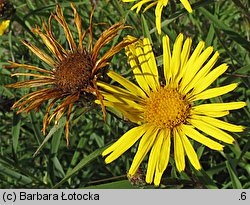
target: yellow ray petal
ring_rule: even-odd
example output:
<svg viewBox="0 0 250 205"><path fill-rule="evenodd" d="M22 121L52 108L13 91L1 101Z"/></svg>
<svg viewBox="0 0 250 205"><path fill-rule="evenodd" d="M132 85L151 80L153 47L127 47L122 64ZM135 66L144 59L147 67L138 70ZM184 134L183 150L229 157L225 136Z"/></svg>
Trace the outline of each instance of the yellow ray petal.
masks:
<svg viewBox="0 0 250 205"><path fill-rule="evenodd" d="M126 54L128 58L131 68L134 74L136 80L140 87L147 93L151 92L150 91L149 87L140 69L140 67L137 63L138 60L135 54L132 49L135 49L136 47L129 46L125 48Z"/></svg>
<svg viewBox="0 0 250 205"><path fill-rule="evenodd" d="M182 86L185 87L183 90L184 93L188 93L194 86L196 83L197 82L193 80L197 73L200 69L201 67L204 63L209 57L212 53L213 51L213 47L209 46L205 51L204 50L201 54L197 59L192 66L193 67L189 70L191 71L186 73L189 73L184 77L187 77L183 79Z"/></svg>
<svg viewBox="0 0 250 205"><path fill-rule="evenodd" d="M192 67L202 51L203 47L204 49L205 43L206 42L200 41L193 52L186 64L183 68L183 76L182 76L185 80L183 83L183 79L180 87L180 91L182 91L185 87L190 78L188 78L188 77L190 73L190 69L192 69Z"/></svg>
<svg viewBox="0 0 250 205"><path fill-rule="evenodd" d="M161 154L159 159L158 168L160 172L162 172L166 169L169 159L170 154L171 138L171 133L169 129L164 129L160 131L159 135L163 135L164 136L163 140L164 138L161 149Z"/></svg>
<svg viewBox="0 0 250 205"><path fill-rule="evenodd" d="M192 109L197 113L202 112L200 113L213 112L218 112L223 111L234 110L239 109L247 105L246 104L245 102L230 102L228 103L219 103L207 104L203 104L195 106Z"/></svg>
<svg viewBox="0 0 250 205"><path fill-rule="evenodd" d="M210 149L217 150L222 151L224 146L206 137L193 128L193 126L189 125L182 125L181 128L186 135L192 139L210 148Z"/></svg>
<svg viewBox="0 0 250 205"><path fill-rule="evenodd" d="M156 28L159 35L161 34L161 18L163 6L165 6L160 2L162 1L158 1L155 11L156 23Z"/></svg>
<svg viewBox="0 0 250 205"><path fill-rule="evenodd" d="M139 167L139 166L145 157L147 153L148 153L152 146L155 141L155 139L158 133L158 131L155 127L151 126L152 127L149 127L145 134L142 137L140 141L138 149L134 158L131 166L129 170L128 174L133 175L134 175Z"/></svg>
<svg viewBox="0 0 250 205"><path fill-rule="evenodd" d="M110 154L105 160L106 163L109 163L113 161L123 154L126 151L145 133L147 129L146 128L145 130L146 126L145 124L138 127L133 128L127 132L119 139L112 145L103 152L102 155L103 156Z"/></svg>
<svg viewBox="0 0 250 205"><path fill-rule="evenodd" d="M166 84L168 84L171 76L170 62L171 58L170 43L169 37L166 35L167 36L163 36L162 40L163 52L163 61L164 75L166 82Z"/></svg>
<svg viewBox="0 0 250 205"><path fill-rule="evenodd" d="M191 38L187 38L184 43L183 48L181 52L181 63L179 72L175 82L177 83L175 84L179 84L179 82L183 76L185 70L184 69L185 66L188 60L190 53L192 43L192 39Z"/></svg>
<svg viewBox="0 0 250 205"><path fill-rule="evenodd" d="M195 86L197 84L202 83L203 79L209 72L217 61L219 57L219 52L216 51L214 55L212 57L200 70L194 77L192 80L192 86Z"/></svg>
<svg viewBox="0 0 250 205"><path fill-rule="evenodd" d="M217 88L212 88L204 91L196 95L191 97L192 98L188 100L192 101L202 100L209 99L215 97L220 96L229 92L230 92L235 89L238 85L238 83L234 83L229 85L219 87Z"/></svg>
<svg viewBox="0 0 250 205"><path fill-rule="evenodd" d="M7 28L9 27L10 21L11 20L5 20L1 22L0 25L0 36L2 36Z"/></svg>
<svg viewBox="0 0 250 205"><path fill-rule="evenodd" d="M244 126L236 125L226 122L221 120L206 116L194 115L192 115L192 118L196 119L201 120L204 122L211 124L211 125L227 131L234 132L240 132L244 131L245 127Z"/></svg>
<svg viewBox="0 0 250 205"><path fill-rule="evenodd" d="M204 115L212 117L217 117L215 118L222 117L223 117L229 114L229 111L208 111L200 112L202 111L191 110L190 113L191 111L190 115L196 115L194 114L200 115Z"/></svg>
<svg viewBox="0 0 250 205"><path fill-rule="evenodd" d="M149 86L150 87L154 90L156 90L155 76L154 75L151 71L150 66L152 65L149 65L148 61L144 52L142 48L140 47L136 47L136 55L139 61L139 63L141 67L142 71L142 75L143 75L146 81L146 82Z"/></svg>
<svg viewBox="0 0 250 205"><path fill-rule="evenodd" d="M147 6L146 6L144 10L143 9L143 13L147 11L149 9L154 6L159 2L156 1L151 3Z"/></svg>
<svg viewBox="0 0 250 205"><path fill-rule="evenodd" d="M129 107L129 110L127 105L123 103L112 102L105 100L103 100L104 105L113 109L119 112L128 119L132 122L136 123L137 124L141 124L142 120L143 122L143 117L141 116L142 112L138 110L139 109L133 107ZM100 100L96 100L95 103L97 104L101 104Z"/></svg>
<svg viewBox="0 0 250 205"><path fill-rule="evenodd" d="M181 139L185 152L186 153L189 160L193 166L196 170L200 170L201 169L201 165L200 165L198 157L193 147L188 139L184 133L180 128L178 131L179 133L179 137L180 135Z"/></svg>
<svg viewBox="0 0 250 205"><path fill-rule="evenodd" d="M137 86L127 79L118 74L113 71L109 71L107 74L108 76L119 83L131 92L134 93L139 96L145 98L146 96L146 94Z"/></svg>
<svg viewBox="0 0 250 205"><path fill-rule="evenodd" d="M163 135L163 139L162 146L160 150L160 154L158 162L154 179L154 183L157 187L160 183L162 175L165 170L167 166L169 161L170 153L171 141L170 130L166 129L159 131L159 135Z"/></svg>
<svg viewBox="0 0 250 205"><path fill-rule="evenodd" d="M176 81L174 81L176 77L179 72L179 68L181 63L181 51L184 37L182 33L180 33L176 39L173 47L172 57L170 61L171 74L172 74L171 78L174 83Z"/></svg>
<svg viewBox="0 0 250 205"><path fill-rule="evenodd" d="M107 92L100 91L105 95L106 94L112 93L113 94L117 94L121 96L126 96L128 99L140 101L141 98L136 95L136 92L133 92L133 93L126 90L122 88L118 87L114 85L112 85L99 81L97 81L97 86L98 86L107 91Z"/></svg>
<svg viewBox="0 0 250 205"><path fill-rule="evenodd" d="M134 111L137 110L137 114L139 112L143 113L145 109L140 103L135 102L136 100L132 98L131 97L131 96L112 94L111 94L100 92L106 101L113 102L115 107L117 104L117 106L122 105L128 109L129 107L133 108Z"/></svg>
<svg viewBox="0 0 250 205"><path fill-rule="evenodd" d="M148 183L152 183L154 175L156 169L157 163L159 159L160 151L160 147L161 149L163 139L163 135L158 135L156 139L152 149L150 153L148 164L146 175L146 182Z"/></svg>
<svg viewBox="0 0 250 205"><path fill-rule="evenodd" d="M190 13L192 13L192 9L190 4L188 0L180 0L186 10Z"/></svg>
<svg viewBox="0 0 250 205"><path fill-rule="evenodd" d="M197 82L194 88L193 92L194 96L196 94L198 94L207 88L221 75L226 71L228 67L227 64L223 64L217 67L206 76L204 77L202 81Z"/></svg>
<svg viewBox="0 0 250 205"><path fill-rule="evenodd" d="M235 141L234 138L225 132L207 123L200 120L192 119L188 121L194 126L205 133L217 139L226 143L231 144Z"/></svg>
<svg viewBox="0 0 250 205"><path fill-rule="evenodd" d="M179 134L176 129L173 130L174 144L174 156L176 167L179 172L184 171L185 167L185 155L183 146L182 142L180 138L181 138Z"/></svg>
<svg viewBox="0 0 250 205"><path fill-rule="evenodd" d="M154 1L152 0L143 0L137 3L132 7L131 6L131 10L135 10L133 9L137 8L136 13L138 13L141 9L142 6L144 6L142 5L151 1Z"/></svg>
<svg viewBox="0 0 250 205"><path fill-rule="evenodd" d="M144 38L143 41L144 47L143 47L145 55L146 61L147 59L149 69L151 70L152 76L154 79L153 90L156 90L159 85L160 85L159 83L159 79L158 70L154 54L152 50L151 43L150 45L150 40L148 38Z"/></svg>

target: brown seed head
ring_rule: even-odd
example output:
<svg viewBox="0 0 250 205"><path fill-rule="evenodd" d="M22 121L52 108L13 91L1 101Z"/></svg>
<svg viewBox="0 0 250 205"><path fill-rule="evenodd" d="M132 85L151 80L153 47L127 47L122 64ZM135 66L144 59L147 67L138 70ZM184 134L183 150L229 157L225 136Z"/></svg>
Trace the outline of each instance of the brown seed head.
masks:
<svg viewBox="0 0 250 205"><path fill-rule="evenodd" d="M54 74L56 80L56 84L59 89L65 92L72 93L79 91L87 87L89 84L91 80L91 73L93 66L92 64L90 55L84 53L80 53L76 52L76 53L69 54L57 67Z"/></svg>

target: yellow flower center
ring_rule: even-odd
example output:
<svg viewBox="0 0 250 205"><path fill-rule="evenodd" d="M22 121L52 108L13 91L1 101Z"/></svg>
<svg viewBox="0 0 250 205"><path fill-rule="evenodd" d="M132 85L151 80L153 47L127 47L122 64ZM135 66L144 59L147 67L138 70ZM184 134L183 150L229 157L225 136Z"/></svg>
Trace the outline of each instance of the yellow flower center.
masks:
<svg viewBox="0 0 250 205"><path fill-rule="evenodd" d="M93 68L90 56L88 54L78 53L74 53L72 54L68 54L67 58L66 58L60 63L56 69L54 74L56 79L56 83L57 87L65 92L73 93L77 91L79 91L88 86L90 81L92 68Z"/></svg>
<svg viewBox="0 0 250 205"><path fill-rule="evenodd" d="M171 129L177 126L182 123L184 123L189 115L191 106L187 100L186 101L185 96L182 95L175 89L167 87L165 88L161 87L156 91L150 93L148 98L146 100L144 115L145 122L149 123L157 127L162 129L165 128Z"/></svg>

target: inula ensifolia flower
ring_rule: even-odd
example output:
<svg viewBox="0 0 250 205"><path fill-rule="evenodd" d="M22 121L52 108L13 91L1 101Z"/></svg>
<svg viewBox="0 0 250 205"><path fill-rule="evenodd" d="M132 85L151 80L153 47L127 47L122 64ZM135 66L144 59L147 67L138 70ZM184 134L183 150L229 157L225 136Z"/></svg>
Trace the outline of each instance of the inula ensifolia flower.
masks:
<svg viewBox="0 0 250 205"><path fill-rule="evenodd" d="M226 63L213 68L219 56L218 51L213 54L213 47L210 46L203 51L205 44L202 40L191 54L191 47L192 41L189 37L184 41L183 34L179 34L174 43L172 53L170 47L170 41L168 36L164 36L162 40L163 52L163 70L164 76L160 76L152 48L149 39L145 38L134 43L125 48L137 85L113 71L108 71L108 75L123 87L107 84L103 82L98 82L97 85L104 90L100 92L104 98L104 105L117 110L123 114L123 116L138 125L127 132L119 139L101 154L106 157L105 162L110 163L119 157L139 140L140 140L138 147L128 174L133 176L136 172L146 155L149 153L146 176L146 182L159 185L163 174L168 165L171 151L172 149L176 167L179 172L184 171L185 167L185 155L196 170L200 170L201 166L196 153L190 141L194 140L214 150L223 150L224 144L233 144L234 138L227 132L242 132L244 127L226 122L219 118L229 115L229 111L239 109L245 106L245 102L210 103L206 100L225 94L233 90L237 87L237 82L227 85L213 88L209 88L212 83L227 70L228 66ZM127 38L134 40L133 36Z"/></svg>

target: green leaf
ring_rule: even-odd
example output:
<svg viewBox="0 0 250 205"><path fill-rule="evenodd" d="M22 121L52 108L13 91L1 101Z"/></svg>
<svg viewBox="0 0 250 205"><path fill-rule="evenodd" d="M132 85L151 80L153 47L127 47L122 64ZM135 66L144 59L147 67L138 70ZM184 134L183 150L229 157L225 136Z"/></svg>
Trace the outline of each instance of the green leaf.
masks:
<svg viewBox="0 0 250 205"><path fill-rule="evenodd" d="M211 23L209 30L205 41L206 45L206 47L211 46L214 38L215 32L213 25Z"/></svg>
<svg viewBox="0 0 250 205"><path fill-rule="evenodd" d="M65 176L65 173L61 164L57 157L52 157L51 159L53 163L54 167L54 170L55 174L53 174L62 178Z"/></svg>
<svg viewBox="0 0 250 205"><path fill-rule="evenodd" d="M65 174L62 166L60 162L57 157L58 153L58 149L60 145L62 135L63 131L63 129L62 127L56 131L52 139L51 146L51 159L50 159L52 162L54 167L53 172L54 172L54 176L60 176L62 179L65 175Z"/></svg>
<svg viewBox="0 0 250 205"><path fill-rule="evenodd" d="M147 22L143 14L141 14L142 26L143 31L143 35L144 37L149 39L152 44L152 40L149 29Z"/></svg>
<svg viewBox="0 0 250 205"><path fill-rule="evenodd" d="M63 131L63 127L59 127L61 128L58 128L56 132L55 131L54 135L52 139L51 146L51 154L52 156L56 156L58 152L58 149L60 145L62 135Z"/></svg>
<svg viewBox="0 0 250 205"><path fill-rule="evenodd" d="M32 127L35 134L35 136L34 136L37 142L40 144L42 143L43 136L41 132L39 127L38 126L38 125L35 120L36 118L33 110L32 112L31 110L30 114L30 118L32 123Z"/></svg>
<svg viewBox="0 0 250 205"><path fill-rule="evenodd" d="M13 148L14 153L16 154L18 145L18 142L20 134L21 121L20 117L21 119L20 115L19 115L14 112L13 113L13 117L12 132Z"/></svg>
<svg viewBox="0 0 250 205"><path fill-rule="evenodd" d="M241 161L244 156L250 149L250 138L248 138L248 140L246 144L244 146L241 153L240 154L239 158L237 160L237 164Z"/></svg>
<svg viewBox="0 0 250 205"><path fill-rule="evenodd" d="M82 153L78 150L82 150L82 149L86 144L88 140L89 139L85 138L81 137L79 141L77 147L71 160L70 165L67 170L66 175L67 175L71 172L73 168L71 167L74 167L79 159L79 158L81 154ZM71 183L71 179L69 179L68 181L69 185Z"/></svg>
<svg viewBox="0 0 250 205"><path fill-rule="evenodd" d="M30 184L32 181L32 179L22 174L21 174L14 170L10 168L6 167L2 164L0 164L0 174L3 175L11 177L13 179L15 179L18 183L19 184Z"/></svg>
<svg viewBox="0 0 250 205"><path fill-rule="evenodd" d="M64 116L59 122L57 126L56 124L50 131L43 141L42 144L41 144L33 155L34 158L45 145L48 141L53 135L55 133L61 128L65 125L66 119Z"/></svg>
<svg viewBox="0 0 250 205"><path fill-rule="evenodd" d="M232 186L234 189L242 189L242 186L240 181L239 180L236 172L233 168L232 163L231 165L231 160L227 160L229 161L226 161L226 166L229 172L230 178L231 178Z"/></svg>
<svg viewBox="0 0 250 205"><path fill-rule="evenodd" d="M234 73L241 74L245 74L250 73L250 65L245 65L247 66L244 66L236 70Z"/></svg>
<svg viewBox="0 0 250 205"><path fill-rule="evenodd" d="M209 12L209 11L204 8L199 8L199 9L203 15L207 17L210 21L212 21L216 27L222 30L233 40L239 44L248 51L250 51L250 42L244 38L239 34L237 33L228 26L221 21L214 15Z"/></svg>
<svg viewBox="0 0 250 205"><path fill-rule="evenodd" d="M203 170L198 171L193 168L193 170L195 173L195 174L201 183L206 187L212 189L216 189L218 188L211 178L207 175L207 173Z"/></svg>
<svg viewBox="0 0 250 205"><path fill-rule="evenodd" d="M67 174L60 182L56 184L53 188L58 188L64 183L71 177L74 175L86 165L101 155L101 153L107 148L105 147L98 149L90 154L79 162L72 170L68 173Z"/></svg>
<svg viewBox="0 0 250 205"><path fill-rule="evenodd" d="M85 187L83 188L92 189L136 189L136 187L131 184L128 180L122 180L120 181L119 181L108 183L97 185Z"/></svg>

